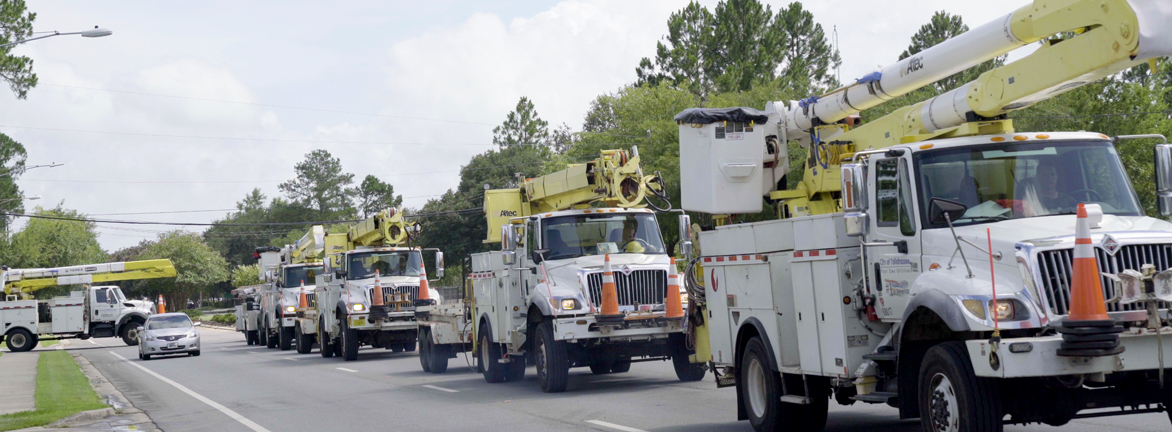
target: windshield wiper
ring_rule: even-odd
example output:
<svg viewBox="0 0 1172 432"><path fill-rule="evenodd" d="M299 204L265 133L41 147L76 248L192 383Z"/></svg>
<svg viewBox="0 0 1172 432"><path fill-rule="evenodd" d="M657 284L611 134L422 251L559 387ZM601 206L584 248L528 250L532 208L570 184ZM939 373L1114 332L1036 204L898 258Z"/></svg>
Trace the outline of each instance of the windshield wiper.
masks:
<svg viewBox="0 0 1172 432"><path fill-rule="evenodd" d="M956 223L969 222L981 222L998 221L1007 220L1011 218L1007 216L999 215L997 216L977 216L963 217L957 220Z"/></svg>

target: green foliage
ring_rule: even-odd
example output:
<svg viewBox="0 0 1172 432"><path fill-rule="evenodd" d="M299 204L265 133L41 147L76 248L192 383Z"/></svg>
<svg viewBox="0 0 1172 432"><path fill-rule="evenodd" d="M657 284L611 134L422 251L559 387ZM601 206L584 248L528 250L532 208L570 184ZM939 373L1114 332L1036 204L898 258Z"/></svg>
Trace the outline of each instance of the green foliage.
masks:
<svg viewBox="0 0 1172 432"><path fill-rule="evenodd" d="M774 15L769 7L756 0L723 0L712 13L695 1L668 18L668 33L657 46L655 59L643 58L636 69L639 84L657 85L663 82L688 91L701 98L707 98L710 94L748 90L760 83L780 79L788 86L806 92L838 86L832 72L841 62L838 52L831 48L820 25L814 23L812 14L802 8L800 3L794 2Z"/></svg>
<svg viewBox="0 0 1172 432"><path fill-rule="evenodd" d="M233 314L217 314L212 316L209 320L213 322L221 324L230 325L235 324L236 320L236 316Z"/></svg>
<svg viewBox="0 0 1172 432"><path fill-rule="evenodd" d="M201 311L194 309L188 309L181 311L185 314L193 321L200 321L203 315Z"/></svg>
<svg viewBox="0 0 1172 432"><path fill-rule="evenodd" d="M7 213L22 213L24 209L23 203L24 197L15 180L25 171L27 154L23 145L4 134L0 133L0 211ZM6 216L0 218L0 231L8 232L12 218ZM4 58L0 57L1 65ZM0 66L1 71L4 66Z"/></svg>
<svg viewBox="0 0 1172 432"><path fill-rule="evenodd" d="M909 47L899 55L899 59L902 60L947 40L967 32L969 28L959 15L951 15L944 11L937 11L928 23L924 25L913 35ZM1002 66L1007 56L1003 55L951 76L939 81L932 86L937 92L942 93L974 80L982 73L996 67Z"/></svg>
<svg viewBox="0 0 1172 432"><path fill-rule="evenodd" d="M7 265L16 268L56 267L105 262L109 256L101 249L97 239L96 224L89 222L32 218L22 230L11 237L11 245L8 249L10 254L6 259ZM39 216L70 218L85 218L85 215L73 210L64 209L60 203L56 208L50 209L36 208L32 214ZM43 297L53 295L58 292L51 289L39 291L38 295Z"/></svg>
<svg viewBox="0 0 1172 432"><path fill-rule="evenodd" d="M307 154L304 160L295 165L295 178L280 184L279 189L288 197L290 201L317 211L319 217L331 218L354 213L350 201L353 191L349 188L354 181L354 174L343 172L340 159L333 157L327 150L317 149Z"/></svg>
<svg viewBox="0 0 1172 432"><path fill-rule="evenodd" d="M515 146L541 146L548 145L549 136L548 123L539 117L532 102L526 97L521 97L514 110L508 114L505 121L493 129L493 143L503 148Z"/></svg>
<svg viewBox="0 0 1172 432"><path fill-rule="evenodd" d="M172 308L177 309L189 299L198 298L201 293L205 295L224 295L216 289L219 284L229 280L228 265L224 258L202 241L198 234L179 230L159 234L158 240L149 243L135 259L170 259L177 269L177 276L173 278L150 279L132 284L132 291L135 295L148 294L152 299L157 294L162 294Z"/></svg>
<svg viewBox="0 0 1172 432"><path fill-rule="evenodd" d="M396 208L402 205L402 196L394 194L394 188L391 184L383 182L373 175L367 175L357 189L355 194L358 201L358 210L360 210L363 218L372 216L380 211L390 208Z"/></svg>
<svg viewBox="0 0 1172 432"><path fill-rule="evenodd" d="M230 263L237 265L255 264L255 259L251 256L256 247L268 245L281 246L289 244L283 240L290 237L295 240L301 237L311 225L299 226L241 226L236 224L263 223L280 223L301 222L319 220L316 210L276 197L266 208L265 201L266 197L256 188L237 203L238 211L229 214L223 219L219 220L203 234L206 243L218 252Z"/></svg>
<svg viewBox="0 0 1172 432"><path fill-rule="evenodd" d="M256 285L261 283L259 276L259 268L255 265L236 265L231 272L230 278L232 286L237 288L245 286Z"/></svg>
<svg viewBox="0 0 1172 432"><path fill-rule="evenodd" d="M106 407L91 387L89 380L82 372L69 353L65 351L50 351L41 353L38 360L36 377L35 410L8 414L0 416L0 431L7 431L45 425L57 420L83 411L101 409Z"/></svg>
<svg viewBox="0 0 1172 432"><path fill-rule="evenodd" d="M0 79L6 82L18 99L25 99L28 90L36 86L38 79L36 75L32 70L33 60L24 56L13 56L9 53L17 45L6 47L0 48ZM24 0L5 0L0 2L0 45L11 43L29 38L32 34L32 29L33 22L36 18L36 13L28 12Z"/></svg>

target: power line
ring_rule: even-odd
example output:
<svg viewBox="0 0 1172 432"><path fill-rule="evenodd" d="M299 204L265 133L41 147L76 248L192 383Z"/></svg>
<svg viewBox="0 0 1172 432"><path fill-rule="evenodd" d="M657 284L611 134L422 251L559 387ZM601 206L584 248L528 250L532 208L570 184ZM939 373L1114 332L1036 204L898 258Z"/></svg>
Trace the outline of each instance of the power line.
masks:
<svg viewBox="0 0 1172 432"><path fill-rule="evenodd" d="M42 82L37 85L108 92L179 99L205 101L255 106L281 108L331 113L361 115L366 116L437 122L464 124L483 126L495 126L494 124L464 121L435 119L395 115L367 113L350 111L335 110L260 103L235 101L174 95L170 95L142 92L65 85L44 83Z"/></svg>
<svg viewBox="0 0 1172 432"><path fill-rule="evenodd" d="M37 219L71 221L93 223L143 225L193 226L294 226L335 224L342 223L354 223L362 221L360 220L342 220L320 221L292 222L268 222L246 223L222 223L167 222L93 219L42 215L33 215L17 213L0 213L0 215L11 217L23 217Z"/></svg>
<svg viewBox="0 0 1172 432"><path fill-rule="evenodd" d="M136 136L171 138L201 139L210 140L241 141L252 141L294 143L329 144L353 144L399 146L477 146L482 147L495 145L493 144L447 143L423 143L413 142L403 143L360 141L329 141L297 139L252 138L240 137L222 137L143 133L87 130L5 125L0 125L0 128L20 129L65 132Z"/></svg>
<svg viewBox="0 0 1172 432"><path fill-rule="evenodd" d="M198 210L172 211L143 212L121 213L93 214L89 214L89 216L110 216L133 215L171 214L192 213L222 212L223 211L235 211L238 209L232 208L230 209L220 209Z"/></svg>

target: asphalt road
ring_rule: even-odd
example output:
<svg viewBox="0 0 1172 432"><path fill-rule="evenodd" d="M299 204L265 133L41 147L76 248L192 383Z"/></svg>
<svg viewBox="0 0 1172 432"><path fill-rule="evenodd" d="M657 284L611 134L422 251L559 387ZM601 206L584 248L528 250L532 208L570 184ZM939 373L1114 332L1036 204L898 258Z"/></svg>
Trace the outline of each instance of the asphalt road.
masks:
<svg viewBox="0 0 1172 432"><path fill-rule="evenodd" d="M446 375L422 373L416 354L364 349L356 362L322 358L316 352L306 355L246 345L242 334L206 328L201 330L203 349L201 357L163 357L144 362L137 359L137 348L124 346L118 338L73 342L71 350L80 350L135 406L143 410L166 432L205 431L317 431L340 430L499 431L600 430L605 431L752 431L747 422L737 422L733 389L716 389L710 378L697 383L679 383L669 362L635 363L629 373L594 376L586 368L572 369L569 389L563 394L542 394L532 367L522 383L489 384L467 366L463 357L452 360ZM861 404L839 406L833 402L826 431L920 431L917 420L900 421L894 408ZM1006 427L1010 431L1073 431L1098 432L1171 430L1168 417L1163 413L1078 420L1061 428L1035 425Z"/></svg>

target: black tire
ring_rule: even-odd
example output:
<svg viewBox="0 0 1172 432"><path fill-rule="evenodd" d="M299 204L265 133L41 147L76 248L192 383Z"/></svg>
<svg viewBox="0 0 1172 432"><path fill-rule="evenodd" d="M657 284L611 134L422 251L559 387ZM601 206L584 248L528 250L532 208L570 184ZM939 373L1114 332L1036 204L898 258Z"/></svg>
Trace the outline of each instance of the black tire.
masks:
<svg viewBox="0 0 1172 432"><path fill-rule="evenodd" d="M417 347L417 340L411 340L401 344L402 350L405 352L415 352Z"/></svg>
<svg viewBox="0 0 1172 432"><path fill-rule="evenodd" d="M825 426L829 397L829 384L823 380L807 377L809 382L803 385L801 376L787 376L787 386L793 394L800 396L806 386L810 389L811 404L799 405L781 402L782 391L781 376L771 368L765 346L760 337L754 336L746 344L738 370L740 374L737 385L742 405L752 427L758 432L786 430L787 431L809 432L822 431Z"/></svg>
<svg viewBox="0 0 1172 432"><path fill-rule="evenodd" d="M545 393L557 393L564 392L568 383L569 360L565 341L558 341L554 339L552 325L549 321L539 323L536 345L537 374L541 388Z"/></svg>
<svg viewBox="0 0 1172 432"><path fill-rule="evenodd" d="M433 343L429 343L432 347L432 351L429 356L430 368L431 373L441 374L447 371L450 355L450 346L442 345L436 345Z"/></svg>
<svg viewBox="0 0 1172 432"><path fill-rule="evenodd" d="M424 372L431 372L431 362L430 358L432 349L432 345L429 328L425 327L420 327L418 331L419 343L419 358L420 364Z"/></svg>
<svg viewBox="0 0 1172 432"><path fill-rule="evenodd" d="M29 351L36 347L38 342L29 331L21 328L17 328L8 333L6 337L5 336L7 346L11 352L24 352Z"/></svg>
<svg viewBox="0 0 1172 432"><path fill-rule="evenodd" d="M138 356L139 360L143 360L144 357L142 353L140 352L139 351Z"/></svg>
<svg viewBox="0 0 1172 432"><path fill-rule="evenodd" d="M511 356L511 362L506 364L505 365L505 381L510 382L523 381L525 376L526 368L525 356Z"/></svg>
<svg viewBox="0 0 1172 432"><path fill-rule="evenodd" d="M918 400L920 408L922 429L929 432L940 430L942 426L951 425L952 429L964 432L999 432L1003 430L1004 413L997 385L992 379L976 377L963 341L949 341L934 346L927 351L920 369Z"/></svg>
<svg viewBox="0 0 1172 432"><path fill-rule="evenodd" d="M260 344L259 339L258 331L254 330L246 331L247 338L250 345L256 345Z"/></svg>
<svg viewBox="0 0 1172 432"><path fill-rule="evenodd" d="M491 341L487 332L482 332L479 345L479 359L482 364L483 376L488 383L500 383L505 381L505 365L497 361L502 358L500 345Z"/></svg>
<svg viewBox="0 0 1172 432"><path fill-rule="evenodd" d="M404 344L400 343L395 342L397 343L391 343L388 347L390 348L392 352L397 353L404 351L403 345Z"/></svg>
<svg viewBox="0 0 1172 432"><path fill-rule="evenodd" d="M143 361L147 361L151 360L151 355L143 355L142 358Z"/></svg>
<svg viewBox="0 0 1172 432"><path fill-rule="evenodd" d="M292 328L281 326L278 331L280 339L279 340L279 344L280 350L284 351L289 350L293 348L294 332Z"/></svg>
<svg viewBox="0 0 1172 432"><path fill-rule="evenodd" d="M359 347L358 334L358 330L349 328L348 322L344 321L343 322L342 338L340 346L341 350L341 355L344 361L353 361L357 359Z"/></svg>
<svg viewBox="0 0 1172 432"><path fill-rule="evenodd" d="M307 354L311 352L314 341L313 338L315 336L305 334L301 329L301 324L299 323L294 326L296 349L299 354Z"/></svg>
<svg viewBox="0 0 1172 432"><path fill-rule="evenodd" d="M200 351L193 351L195 352L191 352L188 354L192 357L195 357L200 356Z"/></svg>
<svg viewBox="0 0 1172 432"><path fill-rule="evenodd" d="M249 331L245 331L241 332L243 333L246 339L246 345L250 345L249 346L253 345L253 341L252 336Z"/></svg>
<svg viewBox="0 0 1172 432"><path fill-rule="evenodd" d="M678 379L683 382L693 382L701 380L705 377L707 367L703 364L691 363L689 357L691 353L687 348L685 335L681 334L672 334L669 339L672 360L674 369Z"/></svg>
<svg viewBox="0 0 1172 432"><path fill-rule="evenodd" d="M588 366L593 374L606 374L610 373L613 362L601 361L601 360L593 363Z"/></svg>
<svg viewBox="0 0 1172 432"><path fill-rule="evenodd" d="M628 358L621 358L623 359L618 359L611 364L610 369L610 373L624 373L629 372L631 365L631 360Z"/></svg>
<svg viewBox="0 0 1172 432"><path fill-rule="evenodd" d="M319 348L320 353L323 358L329 358L333 357L335 353L333 344L331 339L327 333L325 333L324 322L324 318L320 319L318 324Z"/></svg>
<svg viewBox="0 0 1172 432"><path fill-rule="evenodd" d="M126 345L131 346L137 346L139 343L139 336L141 332L142 325L140 323L131 321L125 324L122 329L121 335L120 335Z"/></svg>
<svg viewBox="0 0 1172 432"><path fill-rule="evenodd" d="M272 332L271 323L266 316L265 322L265 326L263 330L266 340L266 347L270 349L277 348L279 342L276 335Z"/></svg>

